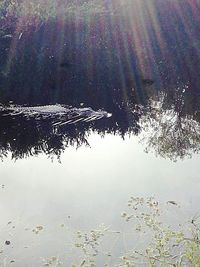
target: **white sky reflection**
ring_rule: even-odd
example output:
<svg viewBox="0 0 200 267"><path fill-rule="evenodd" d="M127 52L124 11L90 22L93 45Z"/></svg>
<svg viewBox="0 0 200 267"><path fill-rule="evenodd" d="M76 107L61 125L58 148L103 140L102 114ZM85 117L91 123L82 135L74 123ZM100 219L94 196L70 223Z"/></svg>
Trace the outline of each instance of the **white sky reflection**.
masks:
<svg viewBox="0 0 200 267"><path fill-rule="evenodd" d="M56 248L60 254L65 247L67 237L60 231L59 227L63 222L70 230L79 229L90 229L97 226L103 222L117 230L123 228L120 214L126 207L126 203L130 196L154 196L160 201L176 200L182 207L180 214L183 218L189 217L199 212L200 190L200 181L198 173L199 156L194 156L193 158L175 163L144 153L142 145L138 141L136 137L128 138L124 141L116 136L106 135L104 139L94 133L88 140L92 148L82 147L77 150L71 147L66 150L61 158L61 164L55 160L53 163L44 156L32 157L25 160L11 161L7 159L1 163L0 172L0 184L5 186L0 192L0 208L1 220L0 224L1 236L12 241L13 250L6 248L8 258L19 258L20 262L14 266L25 267L32 257L35 261L41 256L54 254ZM36 225L43 225L45 230L38 239L31 231ZM8 221L12 221L15 228L8 231ZM27 248L25 258L22 257L25 245L32 249ZM171 216L176 219L176 212ZM53 246L48 244L53 241ZM26 227L30 230L25 231Z"/></svg>

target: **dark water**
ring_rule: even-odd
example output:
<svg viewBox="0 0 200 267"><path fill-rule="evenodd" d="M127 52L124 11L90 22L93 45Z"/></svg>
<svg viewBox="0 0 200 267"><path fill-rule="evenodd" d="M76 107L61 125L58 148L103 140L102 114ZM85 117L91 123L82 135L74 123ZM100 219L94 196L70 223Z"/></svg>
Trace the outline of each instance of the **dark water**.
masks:
<svg viewBox="0 0 200 267"><path fill-rule="evenodd" d="M200 8L197 1L184 1L181 6L178 1L158 1L147 4L143 1L132 8L122 5L120 13L112 13L108 4L108 12L90 17L90 21L77 18L64 20L60 18L43 22L39 27L33 24L28 27L16 22L5 29L0 38L0 154L2 160L0 168L0 184L2 185L0 198L2 262L10 266L10 261L14 259L13 267L42 266L40 257L47 258L54 255L66 256L65 252L76 258L75 253L68 244L71 237L66 234L79 229L90 229L102 223L127 231L120 220L120 215L130 196L154 196L161 201L165 202L172 199L181 203L184 208L179 216L180 220L199 212L198 203L200 199L199 166L200 136L200 45L199 37L200 29ZM77 109L81 111L78 115L66 113L62 115L51 112L45 114L41 112L48 105L55 108L61 106L70 110ZM85 108L98 112L109 113L113 116L95 116L82 114ZM23 107L30 108L41 106L40 112L17 112ZM38 225L42 225L45 230L37 236L31 231ZM6 239L11 240L11 246L3 245ZM121 245L116 245L115 252L119 253ZM172 222L176 217L176 211L172 211Z"/></svg>

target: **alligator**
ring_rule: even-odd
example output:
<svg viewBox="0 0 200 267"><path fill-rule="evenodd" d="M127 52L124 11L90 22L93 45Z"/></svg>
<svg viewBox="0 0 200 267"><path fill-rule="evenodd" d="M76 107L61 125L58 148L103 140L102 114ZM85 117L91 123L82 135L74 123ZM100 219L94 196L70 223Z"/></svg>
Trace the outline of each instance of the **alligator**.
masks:
<svg viewBox="0 0 200 267"><path fill-rule="evenodd" d="M22 115L26 117L44 118L59 119L56 123L52 124L55 126L59 126L67 124L73 124L81 121L88 122L94 121L103 118L108 118L112 116L112 114L107 112L103 110L99 110L95 111L90 107L86 108L74 108L69 106L57 104L57 105L34 106L23 106L11 105L7 107L6 107L2 105L0 107L0 112L4 112L3 116L13 116Z"/></svg>

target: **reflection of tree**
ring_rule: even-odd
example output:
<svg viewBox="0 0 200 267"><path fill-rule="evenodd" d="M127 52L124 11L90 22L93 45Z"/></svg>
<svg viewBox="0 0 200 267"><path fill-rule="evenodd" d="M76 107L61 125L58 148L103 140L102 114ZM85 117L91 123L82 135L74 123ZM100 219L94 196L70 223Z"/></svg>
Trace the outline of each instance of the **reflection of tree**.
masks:
<svg viewBox="0 0 200 267"><path fill-rule="evenodd" d="M185 157L190 156L194 153L200 152L200 122L194 119L194 115L182 114L185 107L182 97L176 98L176 103L172 102L167 105L168 107L167 109L163 107L166 103L167 94L161 94L159 101L152 100L151 98L149 107L146 109L144 114L141 119L141 126L143 129L144 136L141 141L147 144L146 150L147 152L153 149L157 154L165 158L168 158L175 161L179 158L182 159Z"/></svg>
<svg viewBox="0 0 200 267"><path fill-rule="evenodd" d="M200 43L196 35L199 31L199 18L190 14L191 7L189 2L183 5L170 1L154 1L149 5L148 1L135 1L142 2L142 6L130 0L128 5L119 0L99 1L106 7L104 11L92 12L87 16L82 11L82 18L73 14L65 18L51 14L45 18L35 13L30 16L23 15L24 10L14 8L14 14L6 15L8 4L14 3L29 2L18 0L14 1L4 0L0 5L2 12L0 38L0 102L6 104L12 100L15 104L42 105L59 103L79 107L81 102L84 106L96 109L104 109L114 115L110 118L91 123L81 123L74 125L62 127L55 131L50 120L40 120L28 119L21 116L0 116L0 141L1 155L7 155L9 150L14 158L20 158L26 156L39 154L41 151L48 155L52 154L59 156L66 146L87 144L87 138L91 131L104 135L108 133L117 134L123 138L126 134L139 134L141 129L140 125L146 129L146 138L149 149L154 148L157 154L174 159L199 151L199 108L200 104L199 91L200 61L199 51ZM83 3L87 11L87 3L94 2L77 0L63 1L52 1L53 6L62 3ZM179 17L181 8L184 18L191 27L190 34L183 30L183 22ZM40 2L40 10L43 14L47 7L44 1L29 1L30 3ZM153 88L160 91L167 90L156 99L152 92ZM185 84L184 94L179 88ZM19 10L21 16L13 16ZM172 36L171 29L177 29ZM151 17L154 7L156 12ZM53 12L58 8L50 8Z"/></svg>
<svg viewBox="0 0 200 267"><path fill-rule="evenodd" d="M102 119L98 121L84 122L80 122L73 124L67 124L62 126L54 127L55 120L51 118L44 118L23 116L22 114L18 115L11 115L5 111L0 113L0 156L2 159L10 154L13 159L18 159L31 156L36 156L42 153L47 155L50 157L55 157L60 158L61 153L65 150L66 147L73 146L77 148L83 145L89 146L88 139L89 135L93 132L99 133L102 137L108 133L115 135L120 135L123 139L126 134L137 134L140 130L138 123L139 118L136 112L132 114L131 120L129 122L126 112L121 111L109 118Z"/></svg>
<svg viewBox="0 0 200 267"><path fill-rule="evenodd" d="M45 118L41 117L32 117L21 115L13 115L6 113L9 111L2 111L0 115L0 149L2 158L11 153L13 159L23 158L30 156L36 156L42 152L50 157L55 156L59 158L62 152L69 146L79 147L83 145L89 145L88 140L89 135L93 132L103 136L108 133L121 136L123 139L126 134L130 134L139 135L143 129L142 139L147 145L146 151L154 150L157 155L174 160L188 156L200 152L200 134L199 109L194 108L198 106L196 102L191 100L184 90L176 90L173 95L171 91L167 91L157 94L153 93L149 96L148 105L143 105L130 100L126 102L117 95L110 104L109 112L112 112L112 117L89 122L79 121L73 124L68 124L61 126L55 126L55 118L49 117Z"/></svg>

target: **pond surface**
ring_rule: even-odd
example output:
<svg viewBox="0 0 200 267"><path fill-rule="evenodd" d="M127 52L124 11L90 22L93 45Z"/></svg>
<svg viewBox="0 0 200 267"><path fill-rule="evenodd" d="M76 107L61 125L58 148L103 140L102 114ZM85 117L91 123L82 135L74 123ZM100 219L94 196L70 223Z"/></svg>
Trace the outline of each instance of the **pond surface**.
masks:
<svg viewBox="0 0 200 267"><path fill-rule="evenodd" d="M127 232L130 230L130 225L122 221L121 214L125 209L129 196L140 196L147 197L152 196L164 203L172 199L181 204L181 211L175 207L168 207L171 220L177 221L187 221L194 215L200 212L198 204L200 200L199 192L200 188L199 173L199 156L194 156L192 160L188 159L175 163L168 160L157 158L152 154L143 153L143 148L138 142L137 137L124 140L116 136L108 135L104 138L100 138L97 134L93 134L89 139L92 148L82 147L77 150L73 148L68 148L61 157L61 163L54 161L53 163L44 156L33 157L15 162L6 159L1 165L1 183L6 186L1 189L0 208L2 216L1 221L1 233L2 241L7 240L11 241L11 245L6 247L2 244L7 262L14 259L16 266L42 266L40 258L48 258L57 254L68 259L76 255L76 251L72 249L72 240L71 233L81 230L88 230L95 229L102 223L115 230ZM115 253L126 251L125 243L131 242L128 233L122 246L120 240L111 239L108 249ZM37 234L31 231L40 224L45 228Z"/></svg>
<svg viewBox="0 0 200 267"><path fill-rule="evenodd" d="M107 249L113 253L112 263L138 239L131 239L129 233L131 226L123 222L121 214L126 208L128 199L132 196L146 198L152 196L164 205L170 201L171 205L166 205L171 224L190 220L194 215L199 214L200 190L199 158L200 144L200 43L199 39L200 25L199 20L200 6L193 1L181 5L176 1L168 1L163 2L158 0L148 4L143 1L132 9L129 5L121 5L120 14L108 4L108 12L92 15L89 20L79 19L50 19L38 25L19 24L26 19L22 15L1 32L0 39L0 157L2 161L0 167L0 262L5 266L27 267L44 265L42 258L47 259L53 256L58 256L69 266L74 261L81 262L80 256L73 247L74 242L73 235L79 230L88 231L103 223L116 231L125 232L123 239L113 237L106 241L103 250ZM102 258L100 258L97 266L102 266Z"/></svg>

